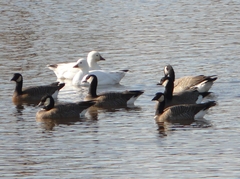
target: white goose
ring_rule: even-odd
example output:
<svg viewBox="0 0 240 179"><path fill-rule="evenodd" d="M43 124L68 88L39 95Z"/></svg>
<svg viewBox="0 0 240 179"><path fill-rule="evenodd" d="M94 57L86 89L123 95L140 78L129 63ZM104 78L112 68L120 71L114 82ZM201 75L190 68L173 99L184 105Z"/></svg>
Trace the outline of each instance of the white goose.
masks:
<svg viewBox="0 0 240 179"><path fill-rule="evenodd" d="M89 71L89 66L86 60L84 59L79 59L76 64L73 68L75 68L80 69L78 73L73 77L72 82L73 85L85 85L86 83L86 79L85 79L89 74L94 75L98 78L98 85L109 85L118 84L120 81L125 75L128 70L116 71L110 71L110 72L103 70L93 70Z"/></svg>
<svg viewBox="0 0 240 179"><path fill-rule="evenodd" d="M69 63L52 64L46 66L51 70L53 70L58 79L68 79L72 80L76 73L77 73L81 70L78 68L74 68L72 67L76 65L76 62L71 62ZM88 64L92 70L99 70L101 69L99 65L96 63L99 61L105 60L100 54L100 53L96 51L92 51L88 53L87 60Z"/></svg>

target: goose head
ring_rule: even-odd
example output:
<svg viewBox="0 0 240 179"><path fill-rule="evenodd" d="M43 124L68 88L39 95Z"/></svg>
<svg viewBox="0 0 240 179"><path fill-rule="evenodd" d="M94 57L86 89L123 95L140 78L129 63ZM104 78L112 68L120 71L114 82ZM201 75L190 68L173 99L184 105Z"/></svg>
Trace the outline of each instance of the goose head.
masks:
<svg viewBox="0 0 240 179"><path fill-rule="evenodd" d="M157 101L156 110L155 115L158 115L163 113L165 104L165 98L163 93L159 92L158 93L157 92L152 100L153 101Z"/></svg>
<svg viewBox="0 0 240 179"><path fill-rule="evenodd" d="M163 93L159 92L158 93L157 92L152 100L153 101L157 101L161 103L162 102L165 100L164 95Z"/></svg>
<svg viewBox="0 0 240 179"><path fill-rule="evenodd" d="M80 58L82 59L79 59L73 67L74 68L78 68L82 70L82 71L85 70L89 71L89 67L87 61L87 60Z"/></svg>
<svg viewBox="0 0 240 179"><path fill-rule="evenodd" d="M15 93L19 95L23 94L22 93L23 79L22 75L20 73L16 73L13 75L13 79L12 77L11 81L15 81L16 82Z"/></svg>
<svg viewBox="0 0 240 179"><path fill-rule="evenodd" d="M54 106L54 100L52 96L51 95L47 95L43 97L42 97L39 104L37 105L39 106L43 106L43 109L47 110L51 110Z"/></svg>
<svg viewBox="0 0 240 179"><path fill-rule="evenodd" d="M167 99L172 99L173 95L174 85L173 79L172 78L168 76L164 76L157 85L163 85L165 88L164 94Z"/></svg>
<svg viewBox="0 0 240 179"><path fill-rule="evenodd" d="M21 74L19 73L15 73L12 79L10 80L12 81L16 81L14 82L19 83L23 81L23 78Z"/></svg>
<svg viewBox="0 0 240 179"><path fill-rule="evenodd" d="M102 69L98 66L97 62L99 61L101 61L105 60L100 54L100 53L96 51L92 51L88 53L87 60L89 66L91 70L97 70Z"/></svg>
<svg viewBox="0 0 240 179"><path fill-rule="evenodd" d="M170 65L168 65L164 67L164 75L167 76L171 77L173 80L174 82L175 78L175 73L173 67Z"/></svg>

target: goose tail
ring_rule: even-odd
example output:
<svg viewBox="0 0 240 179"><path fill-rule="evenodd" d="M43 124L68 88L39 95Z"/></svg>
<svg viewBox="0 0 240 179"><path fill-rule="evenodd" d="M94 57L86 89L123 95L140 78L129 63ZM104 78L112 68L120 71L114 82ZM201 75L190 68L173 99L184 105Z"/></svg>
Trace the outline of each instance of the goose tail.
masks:
<svg viewBox="0 0 240 179"><path fill-rule="evenodd" d="M133 90L128 92L133 94L133 96L127 101L127 105L133 105L137 98L145 92L142 90Z"/></svg>

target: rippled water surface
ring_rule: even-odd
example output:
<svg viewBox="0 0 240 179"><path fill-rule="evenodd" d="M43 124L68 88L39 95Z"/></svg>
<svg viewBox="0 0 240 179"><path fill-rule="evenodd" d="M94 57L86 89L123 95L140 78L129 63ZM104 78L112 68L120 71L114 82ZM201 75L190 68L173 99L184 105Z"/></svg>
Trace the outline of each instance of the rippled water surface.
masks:
<svg viewBox="0 0 240 179"><path fill-rule="evenodd" d="M1 111L0 132L0 178L214 178L240 178L240 137L239 106L240 98L239 87L240 25L239 2L227 0L219 1L188 1L184 0L156 1L110 1L106 0L94 1L54 1L48 0L36 1L8 0L0 3L0 12L0 57L1 83L0 104ZM14 72L22 73L24 80L24 86L47 84L56 81L56 75L45 66L50 63L71 62L87 56L88 51L98 50L107 61L98 63L105 70L126 69L130 70L119 85L108 87L101 87L98 91L137 89L145 90L144 94L136 101L134 108L122 108L114 110L99 110L94 117L88 113L85 118L74 121L36 121L35 115L39 108L29 105L16 106L12 103L11 98L15 84L10 81ZM214 98L218 103L205 117L208 125L193 124L188 126L176 125L168 125L163 129L159 130L154 120L154 109L155 103L151 101L155 93L164 89L156 84L163 74L163 67L167 64L173 64L177 77L197 74L218 75L218 79L211 89ZM60 92L58 102L75 102L83 99L87 91L87 87L75 87L68 83Z"/></svg>

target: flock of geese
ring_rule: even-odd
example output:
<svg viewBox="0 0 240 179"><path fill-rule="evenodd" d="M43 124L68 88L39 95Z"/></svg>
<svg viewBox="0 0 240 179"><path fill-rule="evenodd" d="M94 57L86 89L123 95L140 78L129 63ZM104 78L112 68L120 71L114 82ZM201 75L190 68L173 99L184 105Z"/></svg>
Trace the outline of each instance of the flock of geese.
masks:
<svg viewBox="0 0 240 179"><path fill-rule="evenodd" d="M86 59L80 59L76 62L47 65L48 68L54 72L58 79L66 79L71 80L72 85L88 85L89 87L88 93L82 101L74 103L63 103L55 104L58 93L65 85L65 83L57 82L48 85L40 86L34 86L23 88L23 76L19 73L15 73L11 81L16 81L16 86L12 98L13 104L37 104L43 108L36 113L36 118L41 120L48 119L63 119L78 118L84 116L87 110L92 107L103 108L114 108L125 107L133 105L137 98L145 92L142 90L137 90L118 92L106 92L97 94L97 89L98 85L107 85L118 84L128 71L129 70L110 71L102 70L97 62L99 61L106 60L96 51L90 51ZM208 76L201 75L195 76L188 76L177 79L175 79L175 73L173 68L171 65L167 65L164 69L164 75L158 84L165 86L165 91L156 93L152 100L157 102L156 105L155 119L157 123L167 122L174 123L184 123L184 121L193 121L202 118L210 108L216 105L216 101L212 101L202 102L203 99L211 94L209 91L217 77L216 75Z"/></svg>

